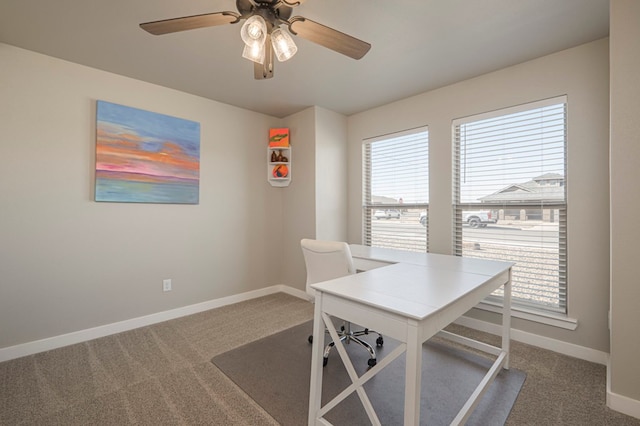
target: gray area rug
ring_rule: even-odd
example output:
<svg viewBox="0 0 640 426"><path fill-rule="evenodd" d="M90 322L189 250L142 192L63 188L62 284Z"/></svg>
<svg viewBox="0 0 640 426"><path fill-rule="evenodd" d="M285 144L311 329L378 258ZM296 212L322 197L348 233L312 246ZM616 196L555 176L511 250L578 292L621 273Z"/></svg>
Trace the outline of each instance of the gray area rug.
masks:
<svg viewBox="0 0 640 426"><path fill-rule="evenodd" d="M312 329L312 323L308 322L219 355L211 359L214 364L282 425L300 426L307 423L311 357L311 345L306 341ZM423 356L421 424L438 425L449 425L493 363L484 357L456 348L440 341L428 341L423 346ZM404 354L364 385L365 389L383 425L398 425L403 423L404 385ZM504 425L527 374L515 369L499 373L468 421L468 425ZM351 383L337 351L333 350L323 374L323 405ZM355 392L327 414L326 419L336 425L369 425L370 422ZM347 350L360 376L367 370L368 353L358 345L349 344ZM384 346L377 349L379 360L394 349L398 343L386 337ZM371 334L364 339L375 345L375 335Z"/></svg>

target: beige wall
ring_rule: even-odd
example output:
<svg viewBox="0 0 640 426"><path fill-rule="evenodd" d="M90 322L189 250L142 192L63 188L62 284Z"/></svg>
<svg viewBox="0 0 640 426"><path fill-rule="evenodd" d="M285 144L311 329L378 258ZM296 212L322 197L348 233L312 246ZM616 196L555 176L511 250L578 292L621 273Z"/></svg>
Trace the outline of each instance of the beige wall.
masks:
<svg viewBox="0 0 640 426"><path fill-rule="evenodd" d="M611 71L611 256L611 346L609 370L610 398L609 405L640 418L640 341L638 327L640 323L640 280L638 270L640 231L636 212L640 211L640 167L640 58L640 2L636 0L611 0L610 55ZM636 401L635 405L626 403L625 397ZM615 395L624 397L619 399Z"/></svg>
<svg viewBox="0 0 640 426"><path fill-rule="evenodd" d="M347 237L347 122L347 117L323 108L316 108L316 173L315 177L316 187L316 239L345 241Z"/></svg>
<svg viewBox="0 0 640 426"><path fill-rule="evenodd" d="M291 141L294 159L291 186L283 190L283 225L285 260L282 265L283 271L283 283L301 290L305 290L306 272L299 242L303 238L338 240L346 240L347 194L345 182L347 173L346 136L346 116L318 107L312 107L288 117L283 121L291 130Z"/></svg>
<svg viewBox="0 0 640 426"><path fill-rule="evenodd" d="M279 247L283 240L281 229L282 190L269 187L266 177L266 140L269 127L281 125L281 120L201 98L0 44L0 237L0 348L120 321L281 283ZM200 205L97 203L93 201L95 154L95 100L104 100L196 121L201 124ZM172 278L174 291L162 293L162 279Z"/></svg>
<svg viewBox="0 0 640 426"><path fill-rule="evenodd" d="M284 119L284 125L290 128L291 134L292 158L292 178L290 186L285 188L280 188L282 199L282 219L281 223L284 239L282 248L283 254L280 261L282 270L282 282L290 286L305 291L306 271L300 245L301 238L315 238L315 223L316 219L315 200L315 175L316 165L315 160L316 128L315 108L311 107Z"/></svg>
<svg viewBox="0 0 640 426"><path fill-rule="evenodd" d="M573 331L517 319L512 322L515 328L542 336L605 352L610 351L607 324L609 272L608 151L609 106L608 39L603 39L390 104L348 117L349 165L349 242L361 242L361 144L363 139L426 125L429 129L430 151L430 252L449 254L452 249L451 225L452 151L451 125L453 119L561 95L568 95L568 161L567 174L568 196L569 316L578 320L578 328ZM498 320L494 314L474 310L470 316L494 322Z"/></svg>
<svg viewBox="0 0 640 426"><path fill-rule="evenodd" d="M2 194L0 230L0 349L224 297L283 283L304 291L305 269L299 245L300 238L346 239L346 117L315 106L282 120L9 46L0 44L0 81L12 83L0 85L0 190ZM93 202L95 143L95 100L104 100L196 121L201 124L201 176L199 205L99 203ZM269 126L290 126L292 145L292 180L289 188L270 187L266 177L266 137ZM173 291L163 294L161 285L164 278L173 279ZM328 174L316 187L316 173Z"/></svg>

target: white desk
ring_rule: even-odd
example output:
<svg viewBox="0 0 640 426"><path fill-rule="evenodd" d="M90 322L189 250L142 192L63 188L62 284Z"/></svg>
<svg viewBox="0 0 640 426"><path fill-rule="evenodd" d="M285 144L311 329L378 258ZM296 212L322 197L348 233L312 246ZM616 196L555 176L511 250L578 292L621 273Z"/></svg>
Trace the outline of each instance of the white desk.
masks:
<svg viewBox="0 0 640 426"><path fill-rule="evenodd" d="M451 424L463 424L501 368L508 368L510 330L511 276L512 263L482 260L434 254L409 252L352 245L351 249L356 268L365 272L311 285L316 291L313 337L313 346L308 425L331 425L323 416L346 397L356 391L372 424L379 426L380 422L362 385L406 351L406 371L404 417L405 426L418 425L420 420L420 405L422 358L422 343L437 334L497 356L495 362ZM441 331L446 326L461 316L495 290L504 285L503 331L501 348L495 347ZM336 332L331 315L372 329L401 342L399 346L359 378ZM323 372L322 361L325 324L353 383L322 408L321 404L322 378Z"/></svg>

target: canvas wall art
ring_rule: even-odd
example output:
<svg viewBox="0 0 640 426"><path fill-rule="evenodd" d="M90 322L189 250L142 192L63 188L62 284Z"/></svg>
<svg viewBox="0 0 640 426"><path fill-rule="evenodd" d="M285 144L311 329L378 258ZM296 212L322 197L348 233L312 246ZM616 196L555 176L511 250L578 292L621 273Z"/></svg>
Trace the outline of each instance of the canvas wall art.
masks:
<svg viewBox="0 0 640 426"><path fill-rule="evenodd" d="M200 123L103 101L97 101L95 201L111 202L199 204Z"/></svg>
<svg viewBox="0 0 640 426"><path fill-rule="evenodd" d="M269 133L269 148L282 147L289 147L289 128L270 128Z"/></svg>

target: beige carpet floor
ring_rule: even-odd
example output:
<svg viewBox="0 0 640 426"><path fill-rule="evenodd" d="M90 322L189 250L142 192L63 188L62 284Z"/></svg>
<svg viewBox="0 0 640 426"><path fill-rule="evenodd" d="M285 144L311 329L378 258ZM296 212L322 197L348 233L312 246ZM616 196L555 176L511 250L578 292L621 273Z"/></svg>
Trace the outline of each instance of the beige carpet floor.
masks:
<svg viewBox="0 0 640 426"><path fill-rule="evenodd" d="M212 357L256 340L310 320L312 316L312 304L294 297L280 293L245 302L18 359L0 363L0 425L277 425L269 415L210 362ZM640 421L608 409L605 405L606 376L605 367L513 342L512 366L527 372L527 378L506 425L640 425ZM456 326L456 331L495 343L495 337Z"/></svg>

